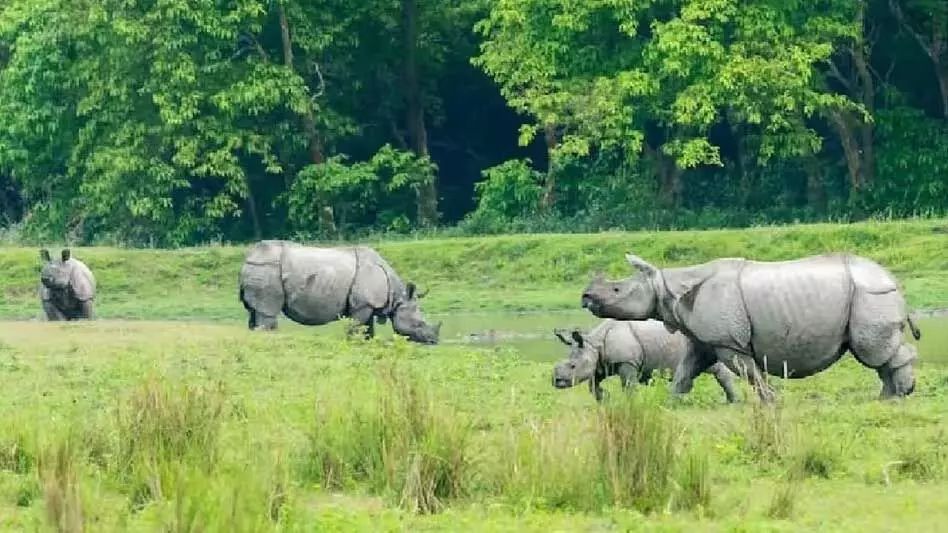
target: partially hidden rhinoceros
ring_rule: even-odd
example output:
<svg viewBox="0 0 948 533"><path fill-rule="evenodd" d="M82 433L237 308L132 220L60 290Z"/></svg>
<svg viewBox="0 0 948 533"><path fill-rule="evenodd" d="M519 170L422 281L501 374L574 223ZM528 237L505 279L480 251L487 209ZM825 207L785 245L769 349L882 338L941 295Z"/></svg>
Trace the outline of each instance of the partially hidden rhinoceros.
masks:
<svg viewBox="0 0 948 533"><path fill-rule="evenodd" d="M914 364L918 354L915 347L903 341L902 333L907 323L917 341L921 333L905 310L905 302L896 280L885 268L867 258L845 253L834 253L776 262L753 261L742 258L721 258L697 265L675 268L659 268L630 253L624 257L638 273L622 280L609 281L598 273L582 293L581 304L597 317L625 320L659 319L669 327L713 348L717 359L738 374L745 375L765 403L774 400L774 389L764 380L764 373L794 379L810 377L834 365L848 350L864 366L876 371L882 383L880 399L909 396L915 389ZM687 391L693 378L714 362L691 354L681 362L672 381L675 393Z"/></svg>
<svg viewBox="0 0 948 533"><path fill-rule="evenodd" d="M438 344L441 322L433 326L424 320L419 310L419 300L427 294L418 292L414 283L404 283L387 261L372 248L364 246L338 247L317 247L281 240L265 240L257 243L247 252L238 279L240 301L249 313L248 328L253 329L276 329L280 312L295 322L310 326L324 325L348 316L367 328L366 338L374 336L375 318L383 324L390 318L394 331L412 341L424 344Z"/></svg>
<svg viewBox="0 0 948 533"><path fill-rule="evenodd" d="M52 259L49 250L44 248L39 251L42 262L38 291L46 317L49 321L95 319L94 302L96 291L96 280L91 270L81 261L71 256L71 250L66 248L61 251L61 258Z"/></svg>
<svg viewBox="0 0 948 533"><path fill-rule="evenodd" d="M577 329L554 329L554 335L571 348L569 357L555 365L553 375L553 386L562 389L571 387L588 380L590 390L598 402L603 400L601 382L610 376L619 375L624 389L633 389L636 383L645 384L651 379L653 372L665 370L674 372L681 360L687 357L706 359L715 357L713 353L697 353L702 349L684 334L677 332L669 332L662 322L655 320L633 321L622 321L605 319L588 333ZM707 368L706 372L713 375L723 390L729 403L737 402L736 376L721 363L716 362Z"/></svg>

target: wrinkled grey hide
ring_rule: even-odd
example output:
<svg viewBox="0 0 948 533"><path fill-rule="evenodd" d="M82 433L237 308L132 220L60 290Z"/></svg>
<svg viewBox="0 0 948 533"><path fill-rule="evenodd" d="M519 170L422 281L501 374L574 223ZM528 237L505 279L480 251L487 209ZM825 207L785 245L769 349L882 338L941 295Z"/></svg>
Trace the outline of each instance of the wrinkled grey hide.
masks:
<svg viewBox="0 0 948 533"><path fill-rule="evenodd" d="M651 378L653 372L667 369L673 373L685 357L690 356L703 360L715 360L713 352L700 353L697 345L684 334L669 332L662 322L656 320L634 321L621 321L606 319L588 333L575 329L571 331L555 328L554 335L571 348L570 357L554 366L553 386L557 388L569 388L585 381L589 382L590 390L598 402L603 400L602 380L618 374L625 389L633 389L636 383L646 384ZM737 376L720 363L714 362L704 371L713 375L724 391L727 401L732 403L738 400L735 386Z"/></svg>
<svg viewBox="0 0 948 533"><path fill-rule="evenodd" d="M52 259L48 249L40 249L40 256L42 261L38 291L46 317L49 321L95 319L94 302L96 290L96 280L91 270L81 261L72 257L70 249L62 249L60 258Z"/></svg>
<svg viewBox="0 0 948 533"><path fill-rule="evenodd" d="M266 240L254 245L246 254L239 276L239 298L249 314L248 327L252 329L275 329L281 312L293 321L305 325L323 325L349 316L367 327L366 338L374 336L375 319L384 324L386 319L391 319L394 331L417 343L438 344L441 322L433 326L425 322L419 310L419 301L427 293L419 293L413 283L404 283L385 260L374 249L363 246L330 248L306 246L288 241Z"/></svg>
<svg viewBox="0 0 948 533"><path fill-rule="evenodd" d="M678 268L658 268L629 253L625 259L638 271L634 276L612 282L597 274L582 294L582 305L596 316L627 320L660 319L669 327L713 348L718 359L739 375L745 374L764 402L773 400L773 390L764 380L764 373L795 379L808 377L829 368L849 350L861 364L876 371L883 384L880 398L905 397L915 389L914 362L917 356L915 346L903 343L902 332L907 323L917 341L921 333L906 312L904 299L892 274L873 261L850 254L829 254L777 262L752 261L739 258L724 258L697 265ZM676 393L688 390L693 379L711 363L687 356L675 371L674 386Z"/></svg>

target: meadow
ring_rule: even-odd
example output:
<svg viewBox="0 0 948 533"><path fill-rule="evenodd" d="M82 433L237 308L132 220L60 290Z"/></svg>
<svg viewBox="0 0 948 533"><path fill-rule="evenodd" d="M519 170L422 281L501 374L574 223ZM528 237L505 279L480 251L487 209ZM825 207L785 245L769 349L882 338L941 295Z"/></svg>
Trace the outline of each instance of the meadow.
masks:
<svg viewBox="0 0 948 533"><path fill-rule="evenodd" d="M36 296L38 249L0 247L0 380L0 529L32 531L695 531L880 531L911 528L936 531L948 518L948 420L948 321L941 310L948 308L948 222L938 220L761 228L738 231L537 235L374 243L403 277L432 290L421 308L432 320L444 320L441 346L422 347L392 336L386 324L374 340L345 339L343 323L308 329L281 318L278 332L249 332L234 286L245 246L213 246L176 250L72 249L99 277L97 322L44 323ZM581 290L597 268L612 276L626 275L625 250L670 267L727 255L777 259L836 250L851 250L880 261L898 276L921 329L917 392L904 401L878 402L878 377L848 357L821 375L801 381L773 380L780 398L775 406L761 406L746 385L744 402L729 406L711 376L700 377L690 395L671 402L664 380L623 395L614 378L605 382L609 400L598 407L585 385L563 391L551 387L552 364L568 353L551 333L552 327L591 326L599 321L578 307Z"/></svg>

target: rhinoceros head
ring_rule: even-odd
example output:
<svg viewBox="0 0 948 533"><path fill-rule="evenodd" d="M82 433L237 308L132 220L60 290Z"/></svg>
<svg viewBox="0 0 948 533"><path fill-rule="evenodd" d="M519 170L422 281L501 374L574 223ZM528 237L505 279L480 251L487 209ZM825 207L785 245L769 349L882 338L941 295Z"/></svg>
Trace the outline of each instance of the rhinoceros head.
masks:
<svg viewBox="0 0 948 533"><path fill-rule="evenodd" d="M569 357L555 365L553 373L553 386L557 388L569 388L589 379L594 375L598 360L598 352L596 347L591 344L581 330L575 329L568 331L558 328L554 330L554 335L562 342L571 348Z"/></svg>
<svg viewBox="0 0 948 533"><path fill-rule="evenodd" d="M601 318L610 318L618 320L642 320L650 318L658 318L658 302L657 293L652 282L652 272L645 270L645 265L640 267L633 262L633 257L627 256L627 260L639 270L635 275L619 280L608 280L601 272L596 274L584 290L581 299L582 307L589 310L594 316Z"/></svg>
<svg viewBox="0 0 948 533"><path fill-rule="evenodd" d="M61 255L61 259L52 259L47 249L41 249L40 255L43 262L40 274L41 282L46 288L54 290L63 290L68 288L70 284L72 272L72 265L68 264L71 254L70 250L67 248L62 250Z"/></svg>
<svg viewBox="0 0 948 533"><path fill-rule="evenodd" d="M418 292L415 283L409 282L406 286L406 291L404 295L396 304L392 316L392 326L395 331L413 341L424 344L438 344L442 322L432 325L425 321L419 309L419 300L427 295L428 291Z"/></svg>

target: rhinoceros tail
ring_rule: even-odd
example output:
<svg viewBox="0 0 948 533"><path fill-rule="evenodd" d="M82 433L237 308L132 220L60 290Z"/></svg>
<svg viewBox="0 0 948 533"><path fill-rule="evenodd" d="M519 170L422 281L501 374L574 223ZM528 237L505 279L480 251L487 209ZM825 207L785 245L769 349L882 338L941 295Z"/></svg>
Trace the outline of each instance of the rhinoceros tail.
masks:
<svg viewBox="0 0 948 533"><path fill-rule="evenodd" d="M921 334L920 330L914 322L911 316L907 314L907 322L911 330L913 336L915 340L920 340Z"/></svg>

